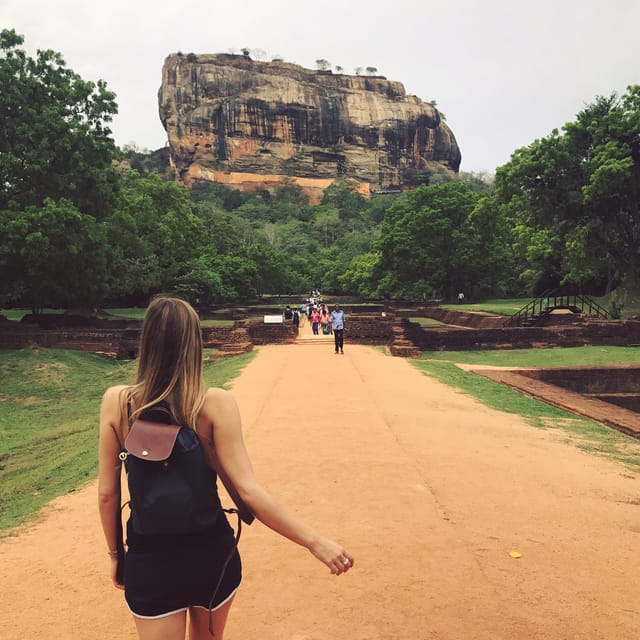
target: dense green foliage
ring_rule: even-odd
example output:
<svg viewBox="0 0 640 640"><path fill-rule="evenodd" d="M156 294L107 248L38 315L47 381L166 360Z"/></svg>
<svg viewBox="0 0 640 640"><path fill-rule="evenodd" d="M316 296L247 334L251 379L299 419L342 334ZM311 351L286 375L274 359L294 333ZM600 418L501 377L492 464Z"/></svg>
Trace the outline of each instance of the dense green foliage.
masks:
<svg viewBox="0 0 640 640"><path fill-rule="evenodd" d="M508 251L502 233L488 232L482 200L487 188L477 188L467 183L459 181L420 187L397 198L386 212L379 243L380 257L376 270L380 282L379 292L389 295L432 297L436 295L452 300L460 290L477 295L486 295L505 292L508 283L503 274L510 271L505 255Z"/></svg>
<svg viewBox="0 0 640 640"><path fill-rule="evenodd" d="M115 96L101 80L96 84L85 81L66 67L61 55L50 50L38 51L35 59L29 57L19 48L24 40L13 31L3 29L0 33L0 245L0 263L3 274L0 297L9 300L28 298L34 308L52 298L62 304L95 302L103 297L106 274L105 257L105 223L117 196L117 174L111 165L115 149L107 125L117 110Z"/></svg>
<svg viewBox="0 0 640 640"><path fill-rule="evenodd" d="M634 289L640 274L640 87L632 87L621 97L598 98L562 129L515 152L509 162L497 170L495 185L483 175L462 174L453 180L440 176L410 192L363 198L348 181L337 181L326 190L320 203L312 205L302 189L287 178L274 191L246 194L221 185L199 184L189 191L155 173L161 155L115 148L107 125L117 110L114 96L102 81L88 83L67 68L60 54L42 50L32 59L20 47L23 41L13 30L0 32L0 228L0 305L29 306L35 311L45 307L85 307L143 305L154 292L171 292L203 305L258 298L266 294L300 294L315 287L328 294L348 294L354 296L452 300L462 290L467 300L507 296L526 296L567 282L589 293L604 293L620 284Z"/></svg>
<svg viewBox="0 0 640 640"><path fill-rule="evenodd" d="M568 282L608 291L622 282L629 291L638 286L640 239L640 86L630 86L623 96L599 97L579 113L575 121L565 125L561 134L555 129L549 136L515 152L509 163L497 170L495 206L503 206L512 223L515 247L522 260L521 275L531 288L538 290Z"/></svg>

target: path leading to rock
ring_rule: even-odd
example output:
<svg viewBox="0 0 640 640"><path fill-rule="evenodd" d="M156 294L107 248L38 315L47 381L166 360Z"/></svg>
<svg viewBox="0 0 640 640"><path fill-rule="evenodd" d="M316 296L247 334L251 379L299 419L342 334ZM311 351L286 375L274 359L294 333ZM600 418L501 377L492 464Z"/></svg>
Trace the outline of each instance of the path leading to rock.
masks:
<svg viewBox="0 0 640 640"><path fill-rule="evenodd" d="M418 372L409 362L370 347L345 345L345 356L334 355L331 344L264 346L232 387L243 416L246 442L258 476L276 497L328 535L340 540L356 558L355 570L337 579L304 550L282 539L258 523L244 529L241 545L245 578L228 622L226 639L309 640L440 639L444 640L499 639L583 639L632 640L640 627L639 548L640 536L639 478L622 465L578 450L564 441L561 431L535 429L516 417L491 410ZM120 593L110 587L106 574L108 564L96 511L96 484L54 501L36 524L0 544L2 640L34 638L95 640L135 638L135 630Z"/></svg>

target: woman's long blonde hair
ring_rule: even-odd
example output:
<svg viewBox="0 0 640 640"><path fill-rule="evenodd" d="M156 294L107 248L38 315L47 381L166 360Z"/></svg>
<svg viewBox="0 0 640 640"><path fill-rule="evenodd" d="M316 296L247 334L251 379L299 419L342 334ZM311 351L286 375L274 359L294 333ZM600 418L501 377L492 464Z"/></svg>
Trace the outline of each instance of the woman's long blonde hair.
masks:
<svg viewBox="0 0 640 640"><path fill-rule="evenodd" d="M144 316L139 345L139 359L135 384L129 390L135 407L131 416L132 421L144 410L161 402L165 403L179 424L195 429L198 415L204 401L205 387L202 368L203 344L199 317L191 305L180 299L158 296L151 301Z"/></svg>

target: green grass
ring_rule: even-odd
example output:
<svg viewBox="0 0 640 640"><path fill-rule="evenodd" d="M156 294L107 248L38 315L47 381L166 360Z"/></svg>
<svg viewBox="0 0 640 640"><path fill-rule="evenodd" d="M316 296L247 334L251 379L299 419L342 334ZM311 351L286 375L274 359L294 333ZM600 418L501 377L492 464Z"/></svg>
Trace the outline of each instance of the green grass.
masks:
<svg viewBox="0 0 640 640"><path fill-rule="evenodd" d="M201 325L204 327L230 327L234 325L234 320L214 319L206 319L201 321Z"/></svg>
<svg viewBox="0 0 640 640"><path fill-rule="evenodd" d="M581 347L533 349L489 350L477 351L445 351L423 352L423 357L428 359L456 363L514 367L571 366L586 366L640 364L640 347L594 346L583 346Z"/></svg>
<svg viewBox="0 0 640 640"><path fill-rule="evenodd" d="M63 350L28 349L17 351L0 351L0 509L0 531L5 531L25 522L53 498L74 490L95 477L97 470L97 447L99 408L101 397L108 386L131 383L135 374L135 361L118 361L91 353ZM239 356L205 362L205 378L209 386L226 386L255 355L251 353Z"/></svg>
<svg viewBox="0 0 640 640"><path fill-rule="evenodd" d="M483 312L510 316L516 313L532 300L532 298L511 298L507 299L495 299L474 303L452 304L441 304L442 308L462 311L466 310L470 311Z"/></svg>
<svg viewBox="0 0 640 640"><path fill-rule="evenodd" d="M442 322L435 319L430 318L418 317L412 317L408 318L411 322L417 323L421 326L439 326L444 324Z"/></svg>
<svg viewBox="0 0 640 640"><path fill-rule="evenodd" d="M20 321L24 316L30 314L32 309L20 308L14 309L0 309L0 315L4 315L8 320L16 321ZM53 314L63 314L65 311L65 309L54 309L48 308L42 310L42 313Z"/></svg>
<svg viewBox="0 0 640 640"><path fill-rule="evenodd" d="M205 380L208 386L217 387L228 388L229 383L238 376L247 364L257 355L257 350L251 352L235 356L205 362L204 373Z"/></svg>
<svg viewBox="0 0 640 640"><path fill-rule="evenodd" d="M109 316L112 316L118 318L131 319L142 320L146 311L146 307L133 307L131 308L112 308L104 309L104 313Z"/></svg>
<svg viewBox="0 0 640 640"><path fill-rule="evenodd" d="M600 423L573 414L527 396L515 390L459 368L453 363L484 364L511 366L534 366L551 365L548 353L555 352L552 360L555 364L567 366L578 364L611 364L613 356L619 357L620 353L632 349L605 347L606 355L596 353L601 349L594 347L581 347L574 349L538 349L492 352L441 352L424 354L428 359L411 361L415 366L427 375L478 400L487 406L503 412L519 415L535 428L555 429L562 433L562 439L583 450L615 460L625 465L634 472L640 473L640 442Z"/></svg>

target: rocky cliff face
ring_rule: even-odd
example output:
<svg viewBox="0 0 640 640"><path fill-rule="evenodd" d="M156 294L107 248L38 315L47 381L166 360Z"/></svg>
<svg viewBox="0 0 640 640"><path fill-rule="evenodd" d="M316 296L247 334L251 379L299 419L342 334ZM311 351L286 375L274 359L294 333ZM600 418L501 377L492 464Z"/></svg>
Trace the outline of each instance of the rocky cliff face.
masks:
<svg viewBox="0 0 640 640"><path fill-rule="evenodd" d="M458 171L461 155L453 134L432 105L406 93L402 84L377 77L344 75L306 69L290 63L253 61L241 55L187 55L175 54L165 60L159 97L160 118L167 132L173 165L180 181L188 185L198 180L224 182L245 189L269 188L288 175L308 190L326 188L335 178L351 178L360 182L362 191L403 188L423 182L432 173L454 173Z"/></svg>

